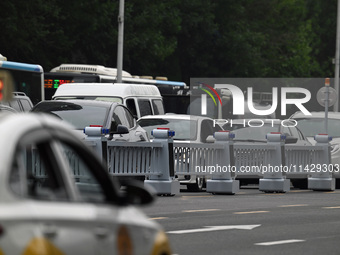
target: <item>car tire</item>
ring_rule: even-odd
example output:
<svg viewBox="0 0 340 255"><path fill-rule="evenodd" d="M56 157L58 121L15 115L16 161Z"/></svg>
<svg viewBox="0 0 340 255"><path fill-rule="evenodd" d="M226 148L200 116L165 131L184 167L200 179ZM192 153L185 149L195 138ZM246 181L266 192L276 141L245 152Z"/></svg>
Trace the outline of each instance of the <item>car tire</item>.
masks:
<svg viewBox="0 0 340 255"><path fill-rule="evenodd" d="M204 177L196 177L196 183L192 184L188 184L187 186L187 190L189 191L193 191L197 192L202 191L203 187L204 187L205 179Z"/></svg>
<svg viewBox="0 0 340 255"><path fill-rule="evenodd" d="M292 184L294 188L304 189L308 189L308 179L293 179L295 180L291 180Z"/></svg>

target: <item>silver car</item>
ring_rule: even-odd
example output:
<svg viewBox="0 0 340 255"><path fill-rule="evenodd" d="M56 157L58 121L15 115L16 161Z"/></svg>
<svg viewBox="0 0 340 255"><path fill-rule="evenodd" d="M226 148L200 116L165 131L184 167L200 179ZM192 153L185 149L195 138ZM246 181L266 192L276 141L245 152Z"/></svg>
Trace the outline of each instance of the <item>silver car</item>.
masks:
<svg viewBox="0 0 340 255"><path fill-rule="evenodd" d="M0 114L0 154L2 160L0 166L0 254L80 254L84 255L103 254L171 254L167 237L160 226L155 222L150 220L132 204L145 204L152 201L153 197L141 184L126 183L125 188L121 190L118 183L108 175L97 156L79 139L75 136L71 126L47 115L41 115L30 113Z"/></svg>
<svg viewBox="0 0 340 255"><path fill-rule="evenodd" d="M47 113L67 122L75 127L74 128L82 133L85 127L90 126L99 126L108 131L108 135L110 140L134 142L143 141L148 141L149 139L146 131L137 124L135 119L129 110L123 105L119 103L90 100L48 100L40 102L33 107L32 112L38 112Z"/></svg>
<svg viewBox="0 0 340 255"><path fill-rule="evenodd" d="M212 142L212 137L214 133L223 130L220 126L214 123L213 119L206 117L190 115L180 114L167 114L163 115L153 115L145 116L140 119L136 122L150 134L153 129L162 128L168 128L175 131L175 136L173 137L174 143L207 143ZM186 185L188 190L193 191L201 191L205 184L205 176L190 174L185 175L177 175L178 179L182 185Z"/></svg>

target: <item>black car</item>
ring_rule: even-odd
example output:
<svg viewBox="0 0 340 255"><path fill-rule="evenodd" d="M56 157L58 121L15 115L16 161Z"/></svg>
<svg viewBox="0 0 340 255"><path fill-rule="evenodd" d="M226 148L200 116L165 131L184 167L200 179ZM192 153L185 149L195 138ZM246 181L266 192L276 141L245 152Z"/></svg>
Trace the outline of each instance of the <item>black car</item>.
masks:
<svg viewBox="0 0 340 255"><path fill-rule="evenodd" d="M118 103L102 101L88 100L47 100L39 103L33 107L32 112L44 112L55 116L73 125L75 129L83 132L84 128L90 126L103 127L101 128L109 130L109 138L115 140L129 141L130 142L145 141L149 140L146 131L137 124L136 121L130 111L123 105ZM121 131L117 131L118 127Z"/></svg>

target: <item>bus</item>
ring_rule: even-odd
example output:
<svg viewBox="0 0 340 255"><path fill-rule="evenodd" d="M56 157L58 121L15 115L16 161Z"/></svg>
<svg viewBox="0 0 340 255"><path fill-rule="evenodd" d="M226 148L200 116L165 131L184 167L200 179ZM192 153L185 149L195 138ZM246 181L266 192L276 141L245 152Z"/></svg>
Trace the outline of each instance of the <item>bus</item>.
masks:
<svg viewBox="0 0 340 255"><path fill-rule="evenodd" d="M41 101L45 100L44 91L44 73L43 68L39 65L8 61L3 56L0 61L0 70L9 72L12 78L14 87L12 91L18 92L22 92L26 94L31 100L34 105Z"/></svg>
<svg viewBox="0 0 340 255"><path fill-rule="evenodd" d="M61 65L52 69L44 74L45 78L44 82L45 94L45 99L51 99L57 89L61 84L70 83L117 83L117 69L98 65L72 64L61 64ZM189 92L189 86L187 86L185 82L172 81L168 81L166 77L157 77L154 79L148 76L135 76L130 74L129 72L123 71L122 74L122 82L136 84L153 85L157 86L162 96L166 112L179 113L185 113L187 106L190 101Z"/></svg>

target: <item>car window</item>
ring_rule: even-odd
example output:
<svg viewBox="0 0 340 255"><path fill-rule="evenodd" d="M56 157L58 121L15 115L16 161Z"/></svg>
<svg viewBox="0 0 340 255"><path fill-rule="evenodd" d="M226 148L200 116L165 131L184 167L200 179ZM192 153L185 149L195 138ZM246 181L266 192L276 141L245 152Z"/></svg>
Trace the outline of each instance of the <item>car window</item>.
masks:
<svg viewBox="0 0 340 255"><path fill-rule="evenodd" d="M147 115L152 115L152 111L150 101L147 99L139 99L138 102L141 117Z"/></svg>
<svg viewBox="0 0 340 255"><path fill-rule="evenodd" d="M215 129L213 125L213 121L211 120L202 120L201 126L201 130L200 141L205 143L208 136L213 134L215 131Z"/></svg>
<svg viewBox="0 0 340 255"><path fill-rule="evenodd" d="M10 106L13 108L18 111L21 111L20 105L18 101L17 100L13 100L11 101L10 102Z"/></svg>
<svg viewBox="0 0 340 255"><path fill-rule="evenodd" d="M130 129L133 128L134 125L133 118L130 112L125 109L124 107L120 106L116 106L114 110L113 118L114 118L117 124L120 124L125 126Z"/></svg>
<svg viewBox="0 0 340 255"><path fill-rule="evenodd" d="M24 99L20 99L20 101L22 105L24 111L30 111L32 108L32 106L28 100Z"/></svg>
<svg viewBox="0 0 340 255"><path fill-rule="evenodd" d="M287 134L290 136L292 136L291 130L287 127L282 127L282 133Z"/></svg>
<svg viewBox="0 0 340 255"><path fill-rule="evenodd" d="M165 114L162 100L158 99L153 99L152 102L155 116L156 115L158 115Z"/></svg>
<svg viewBox="0 0 340 255"><path fill-rule="evenodd" d="M265 124L265 125L257 127L245 127L241 125L236 129L232 130L235 135L235 140L245 140L243 141L252 140L258 140L262 141L262 140L266 141L266 135L269 133L274 132L278 132L279 130L279 126L277 125L272 126L271 124Z"/></svg>
<svg viewBox="0 0 340 255"><path fill-rule="evenodd" d="M69 198L65 184L60 170L59 165L52 148L52 141L49 136L44 137L44 133L42 130L39 135L41 137L33 143L34 139L27 140L23 139L23 140L16 150L15 157L12 164L12 168L10 173L9 184L12 191L18 195L33 198L31 199L54 201L64 201L69 200ZM32 137L37 137L37 133L36 135L32 135Z"/></svg>
<svg viewBox="0 0 340 255"><path fill-rule="evenodd" d="M318 134L321 133L325 132L325 119L323 118L313 118L309 119L305 118L307 119L296 119L297 123L298 123L297 126L302 133L305 137L313 137ZM333 137L340 137L340 120L338 119L328 119L328 135L329 135Z"/></svg>
<svg viewBox="0 0 340 255"><path fill-rule="evenodd" d="M138 115L137 112L135 101L133 98L130 98L126 100L126 105L127 107L135 117L136 116Z"/></svg>
<svg viewBox="0 0 340 255"><path fill-rule="evenodd" d="M55 102L43 102L37 105L36 106L33 111L38 112L45 112L57 117L69 123L75 127L75 129L82 130L86 127L92 125L99 125L104 126L106 123L109 108L107 107L91 105L83 105L70 102L63 102L57 101Z"/></svg>
<svg viewBox="0 0 340 255"><path fill-rule="evenodd" d="M302 140L302 138L298 131L295 127L291 127L288 129L290 129L292 136L298 138L300 140Z"/></svg>
<svg viewBox="0 0 340 255"><path fill-rule="evenodd" d="M105 193L100 183L97 178L93 174L83 155L79 154L77 150L68 144L61 142L62 154L69 165L70 174L73 176L77 188L81 197L82 201L87 202L94 202L103 203L107 201Z"/></svg>
<svg viewBox="0 0 340 255"><path fill-rule="evenodd" d="M149 135L151 135L152 130L159 128L168 128L175 131L175 136L172 138L175 140L192 140L190 141L196 140L197 134L197 121L195 120L179 119L175 119L149 118L151 119L144 118L146 119L141 119L137 122L142 128L146 130Z"/></svg>

